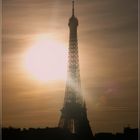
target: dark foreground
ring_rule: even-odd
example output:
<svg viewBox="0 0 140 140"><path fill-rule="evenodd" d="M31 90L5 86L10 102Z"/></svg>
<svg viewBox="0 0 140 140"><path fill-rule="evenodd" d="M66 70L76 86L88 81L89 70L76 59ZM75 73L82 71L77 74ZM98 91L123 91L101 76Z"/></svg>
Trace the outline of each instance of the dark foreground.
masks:
<svg viewBox="0 0 140 140"><path fill-rule="evenodd" d="M2 131L2 140L90 140L88 139L74 134L70 134L68 131L57 128L46 128L42 129L38 128L37 129L33 128L27 129L7 128L3 128ZM138 140L138 129L124 128L124 133L118 133L114 134L110 133L98 133L93 136L94 137L89 139L91 140Z"/></svg>

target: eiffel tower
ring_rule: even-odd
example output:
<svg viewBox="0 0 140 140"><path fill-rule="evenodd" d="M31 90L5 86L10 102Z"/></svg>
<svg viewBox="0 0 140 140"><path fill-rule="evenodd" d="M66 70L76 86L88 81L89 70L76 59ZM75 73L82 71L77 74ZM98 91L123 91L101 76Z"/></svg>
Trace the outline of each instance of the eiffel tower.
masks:
<svg viewBox="0 0 140 140"><path fill-rule="evenodd" d="M65 94L64 104L62 109L61 110L61 115L58 126L60 128L66 129L67 130L72 134L78 135L78 136L87 140L90 139L92 139L92 133L87 116L87 111L85 102L83 98L81 88L80 73L79 64L78 47L77 30L78 24L78 20L75 16L74 10L74 0L72 2L72 15L69 21L68 25L70 30L69 39L69 44L68 63L68 73L66 85Z"/></svg>
<svg viewBox="0 0 140 140"><path fill-rule="evenodd" d="M85 102L83 98L81 88L80 73L79 64L78 47L77 30L78 24L78 20L75 16L74 9L74 0L72 2L72 15L69 21L68 25L70 30L69 45L68 64L68 73L66 85L65 94L64 104L62 109L61 110L61 115L58 126L60 128L68 130L71 134L75 134L83 138L83 137L87 139L85 140L92 139L93 136L92 133L87 116L87 111Z"/></svg>

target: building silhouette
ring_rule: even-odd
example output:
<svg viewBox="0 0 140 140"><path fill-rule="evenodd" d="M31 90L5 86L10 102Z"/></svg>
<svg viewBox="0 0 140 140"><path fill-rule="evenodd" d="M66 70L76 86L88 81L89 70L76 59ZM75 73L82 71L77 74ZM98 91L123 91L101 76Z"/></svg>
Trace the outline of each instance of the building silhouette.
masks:
<svg viewBox="0 0 140 140"><path fill-rule="evenodd" d="M81 85L80 76L79 62L78 49L78 41L77 34L78 20L75 16L74 10L74 1L72 1L72 15L70 19L68 24L70 32L69 37L69 44L68 63L68 73L66 85L65 94L64 104L62 109L61 110L61 115L58 126L60 128L68 130L70 133L76 135L80 138L86 138L86 140L91 139L92 139L93 136L92 133L87 116L87 113L86 104L82 95Z"/></svg>
<svg viewBox="0 0 140 140"><path fill-rule="evenodd" d="M23 129L10 127L8 128L2 128L2 140L88 140L85 138L80 138L76 135L71 134L69 131L62 129L58 128L47 128L49 127L43 128L35 128ZM100 132L95 134L92 140L138 140L138 128L133 128L126 127L128 128L124 128L124 132L122 133L116 133L116 134Z"/></svg>

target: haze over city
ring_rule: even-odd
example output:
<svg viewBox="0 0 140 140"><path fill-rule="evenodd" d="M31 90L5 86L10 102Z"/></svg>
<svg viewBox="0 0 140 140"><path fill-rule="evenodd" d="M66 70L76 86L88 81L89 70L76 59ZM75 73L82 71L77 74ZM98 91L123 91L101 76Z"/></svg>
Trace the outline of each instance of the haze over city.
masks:
<svg viewBox="0 0 140 140"><path fill-rule="evenodd" d="M3 31L2 38L3 44L2 53L3 59L2 63L3 77L3 126L8 127L10 126L23 128L24 127L57 127L60 116L60 110L63 106L64 98L67 70L67 58L69 38L68 20L71 16L71 0L3 0L3 23L2 27ZM132 127L138 127L138 36L137 38L138 30L138 1L136 0L85 0L77 0L75 7L75 14L79 21L78 32L78 40L79 54L80 70L82 89L86 101L88 113L88 117L91 127L94 132L118 132L123 131L123 127L130 125Z"/></svg>

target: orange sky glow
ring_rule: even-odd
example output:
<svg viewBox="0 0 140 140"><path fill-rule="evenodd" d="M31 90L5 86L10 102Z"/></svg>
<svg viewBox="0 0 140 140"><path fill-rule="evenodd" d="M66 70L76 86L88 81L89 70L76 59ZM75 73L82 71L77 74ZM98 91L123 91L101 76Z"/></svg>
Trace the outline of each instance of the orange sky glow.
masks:
<svg viewBox="0 0 140 140"><path fill-rule="evenodd" d="M68 20L71 15L71 1L65 0L3 0L3 23L2 27L3 31L2 37L3 45L2 43L3 89L3 126L24 127L53 127L58 125L60 114L60 110L63 104L67 69L67 58L69 38ZM76 15L79 21L78 32L78 40L81 80L83 93L86 100L89 121L93 131L96 132L119 132L123 130L123 127L129 124L133 127L137 127L138 119L137 103L138 93L138 77L137 72L138 62L137 50L138 52L137 35L137 0L108 0L104 1L100 0L81 0L76 2Z"/></svg>

